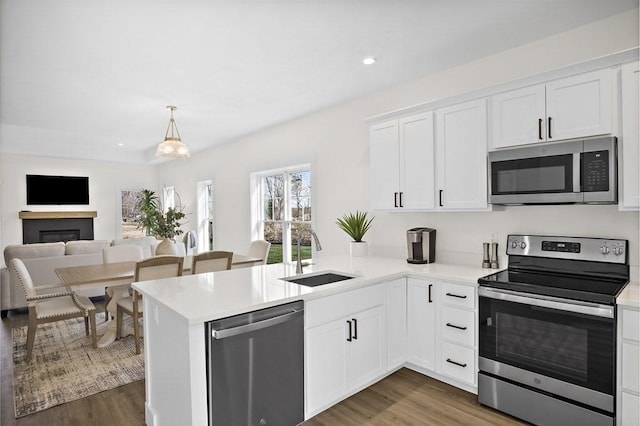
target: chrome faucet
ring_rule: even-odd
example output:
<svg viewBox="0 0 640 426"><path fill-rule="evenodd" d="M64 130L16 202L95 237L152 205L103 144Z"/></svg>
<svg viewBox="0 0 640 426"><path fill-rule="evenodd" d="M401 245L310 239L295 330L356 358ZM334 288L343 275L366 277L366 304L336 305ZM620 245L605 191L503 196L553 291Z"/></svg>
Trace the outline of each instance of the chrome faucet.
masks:
<svg viewBox="0 0 640 426"><path fill-rule="evenodd" d="M316 249L317 251L321 251L322 249L320 242L315 232L310 228L306 228L299 231L297 235L297 255L296 274L300 274L303 273L303 266L301 260L301 238L303 233L308 232L310 233L315 241Z"/></svg>

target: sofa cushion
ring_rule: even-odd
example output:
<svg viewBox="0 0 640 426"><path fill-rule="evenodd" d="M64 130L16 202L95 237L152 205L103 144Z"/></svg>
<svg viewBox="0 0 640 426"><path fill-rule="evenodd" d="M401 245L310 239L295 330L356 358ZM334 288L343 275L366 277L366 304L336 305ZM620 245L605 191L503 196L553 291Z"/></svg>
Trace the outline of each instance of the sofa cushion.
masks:
<svg viewBox="0 0 640 426"><path fill-rule="evenodd" d="M5 247L4 252L5 265L9 265L9 261L14 258L18 258L22 260L26 259L44 257L62 256L65 255L65 244L62 242L57 242L53 243L35 243L31 244L9 245Z"/></svg>
<svg viewBox="0 0 640 426"><path fill-rule="evenodd" d="M147 236L149 237L134 238L116 239L112 240L111 245L131 244L140 246L143 251L143 257L147 258L151 257L155 255L155 249L159 241L155 237Z"/></svg>
<svg viewBox="0 0 640 426"><path fill-rule="evenodd" d="M84 254L97 253L102 253L102 249L109 246L109 241L105 240L77 240L73 241L68 241L65 245L65 254L68 255Z"/></svg>

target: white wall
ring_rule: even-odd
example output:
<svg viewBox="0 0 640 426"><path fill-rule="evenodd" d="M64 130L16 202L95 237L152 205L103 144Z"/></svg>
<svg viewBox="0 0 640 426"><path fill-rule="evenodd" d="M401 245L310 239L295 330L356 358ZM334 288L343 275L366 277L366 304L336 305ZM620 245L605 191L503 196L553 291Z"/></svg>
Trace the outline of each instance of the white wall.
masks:
<svg viewBox="0 0 640 426"><path fill-rule="evenodd" d="M412 105L440 99L502 83L638 46L638 9L583 27L435 74L291 121L206 151L197 153L189 160L175 161L159 166L159 185L175 185L188 211L196 212L195 190L197 180L212 179L215 187L215 200L217 247L241 252L246 250L250 238L249 173L306 162L313 164L314 224L325 250L317 255L348 252L348 237L335 226L335 218L356 209L367 210L369 205L368 186L369 161L367 124L363 120L368 117ZM535 206L531 207L509 207L488 213L376 213L373 228L366 237L374 252L406 257L405 230L417 226L428 226L438 229L437 247L439 260L453 260L480 264L482 241L488 241L493 233L503 246L509 232L619 237L630 239L632 265L638 266L638 212L619 212L616 206ZM185 229L195 228L195 219Z"/></svg>
<svg viewBox="0 0 640 426"><path fill-rule="evenodd" d="M112 239L117 237L120 189L136 189L143 188L156 189L157 183L155 166L41 157L4 155L0 159L1 203L0 217L3 219L0 227L1 245L22 244L22 225L18 215L21 210L42 211L96 210L98 216L94 220L94 239ZM26 174L89 176L90 204L79 206L34 206L26 204Z"/></svg>

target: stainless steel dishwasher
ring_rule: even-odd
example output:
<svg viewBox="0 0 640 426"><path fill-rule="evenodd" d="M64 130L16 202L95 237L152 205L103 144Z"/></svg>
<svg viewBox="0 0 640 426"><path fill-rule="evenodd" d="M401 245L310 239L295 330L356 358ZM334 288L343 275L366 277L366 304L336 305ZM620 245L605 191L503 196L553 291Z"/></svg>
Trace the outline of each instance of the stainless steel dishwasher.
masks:
<svg viewBox="0 0 640 426"><path fill-rule="evenodd" d="M209 425L222 426L253 425L289 426L304 422L304 305L302 300L240 315L209 322L205 324L206 336L207 376Z"/></svg>

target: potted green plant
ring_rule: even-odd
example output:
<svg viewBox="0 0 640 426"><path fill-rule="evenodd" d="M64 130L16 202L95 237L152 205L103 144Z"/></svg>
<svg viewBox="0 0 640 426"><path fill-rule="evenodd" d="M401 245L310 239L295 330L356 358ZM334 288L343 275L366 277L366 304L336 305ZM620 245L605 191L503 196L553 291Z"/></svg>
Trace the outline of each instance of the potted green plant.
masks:
<svg viewBox="0 0 640 426"><path fill-rule="evenodd" d="M169 207L165 213L160 206L158 198L153 190L143 189L141 193L138 206L141 214L138 222L140 226L146 229L147 235L152 235L162 240L156 248L156 254L177 254L174 238L181 233L181 220L185 218L185 214L181 208Z"/></svg>
<svg viewBox="0 0 640 426"><path fill-rule="evenodd" d="M366 256L367 252L367 243L362 240L364 236L369 229L374 218L367 219L367 212L357 212L343 215L343 217L337 219L336 224L354 240L350 242L350 252L352 256Z"/></svg>

